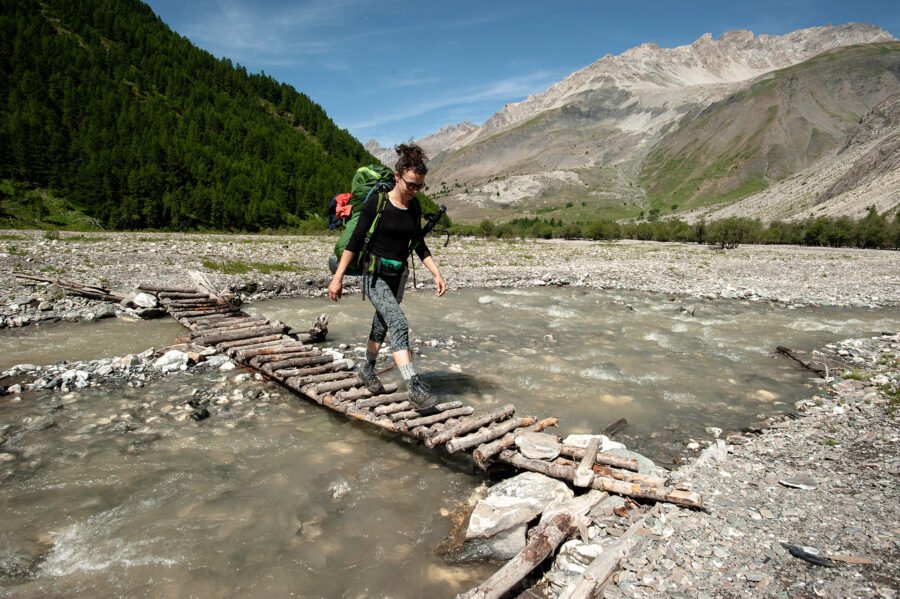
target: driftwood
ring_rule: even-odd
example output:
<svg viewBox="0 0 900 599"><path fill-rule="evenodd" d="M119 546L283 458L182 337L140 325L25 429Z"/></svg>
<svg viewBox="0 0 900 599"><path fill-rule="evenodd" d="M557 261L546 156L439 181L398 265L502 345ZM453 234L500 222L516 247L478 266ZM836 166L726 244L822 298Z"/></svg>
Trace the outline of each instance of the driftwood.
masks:
<svg viewBox="0 0 900 599"><path fill-rule="evenodd" d="M595 436L590 442L581 461L577 467L573 481L575 487L589 487L593 481L594 475L593 466L595 462L596 456L600 447L601 439Z"/></svg>
<svg viewBox="0 0 900 599"><path fill-rule="evenodd" d="M104 301L117 302L123 301L126 297L115 294L110 290L99 286L87 285L55 279L51 279L16 273L15 276L19 278L31 281L48 283L53 284L72 294Z"/></svg>
<svg viewBox="0 0 900 599"><path fill-rule="evenodd" d="M425 445L430 448L443 444L458 436L474 431L490 423L507 418L515 412L515 406L508 404L502 407L485 414L468 418L455 425L444 430L426 440Z"/></svg>
<svg viewBox="0 0 900 599"><path fill-rule="evenodd" d="M329 373L334 373L347 370L353 366L346 360L338 360L322 365L303 368L287 368L279 369L270 373L276 379L281 380L295 377L304 378L310 376Z"/></svg>
<svg viewBox="0 0 900 599"><path fill-rule="evenodd" d="M808 363L796 356L792 350L783 346L777 346L776 351L790 358L800 364L804 368L820 376L825 375L825 370L813 367Z"/></svg>
<svg viewBox="0 0 900 599"><path fill-rule="evenodd" d="M603 595L602 591L623 560L631 553L633 549L645 539L648 533L643 526L646 515L633 524L629 528L611 547L606 549L588 565L579 578L567 585L565 589L559 594L558 599L589 599Z"/></svg>
<svg viewBox="0 0 900 599"><path fill-rule="evenodd" d="M698 493L679 490L672 490L662 487L655 487L622 481L600 476L595 476L591 484L592 488L636 498L661 502L667 502L688 507L698 508L702 506L702 498ZM516 451L506 450L500 453L500 459L509 464L525 470L536 472L569 482L573 481L576 468L572 466L557 464L540 460L527 458Z"/></svg>
<svg viewBox="0 0 900 599"><path fill-rule="evenodd" d="M521 429L513 431L494 441L478 446L473 453L476 464L483 469L487 468L488 462L492 457L515 444L515 438L519 435L526 432L539 432L551 427L558 425L558 418L547 418Z"/></svg>
<svg viewBox="0 0 900 599"><path fill-rule="evenodd" d="M457 599L498 599L503 596L553 553L562 542L582 525L585 514L593 507L608 496L604 492L592 491L587 494L574 499L548 513L534 530L526 547L489 578L472 590L457 596Z"/></svg>
<svg viewBox="0 0 900 599"><path fill-rule="evenodd" d="M450 454L461 450L467 450L484 444L489 443L502 437L511 431L516 429L533 425L537 420L533 417L520 417L504 421L479 430L468 435L457 437L449 441L445 447Z"/></svg>
<svg viewBox="0 0 900 599"><path fill-rule="evenodd" d="M596 463L625 469L637 472L638 468L637 460L630 458L626 458L598 451L595 458ZM565 444L561 444L560 449L560 454L580 459L582 459L587 449Z"/></svg>
<svg viewBox="0 0 900 599"><path fill-rule="evenodd" d="M161 285L147 283L143 283L138 286L138 290L153 293L164 293L187 294L196 295L200 293L195 288L191 288L171 286Z"/></svg>
<svg viewBox="0 0 900 599"><path fill-rule="evenodd" d="M173 303L177 302L193 300L214 301L218 301L201 292L188 292L184 291L178 292L163 291L155 293L160 300L172 300Z"/></svg>

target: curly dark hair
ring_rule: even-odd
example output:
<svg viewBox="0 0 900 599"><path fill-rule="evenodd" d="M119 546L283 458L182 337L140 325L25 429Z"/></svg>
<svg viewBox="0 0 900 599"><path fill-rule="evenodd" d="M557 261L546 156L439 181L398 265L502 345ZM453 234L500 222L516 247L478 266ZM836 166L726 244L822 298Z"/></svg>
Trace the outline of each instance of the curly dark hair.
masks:
<svg viewBox="0 0 900 599"><path fill-rule="evenodd" d="M419 145L412 143L408 144L400 144L394 148L399 157L395 167L395 171L402 176L405 172L410 171L420 175L426 175L429 169L425 163L429 158Z"/></svg>

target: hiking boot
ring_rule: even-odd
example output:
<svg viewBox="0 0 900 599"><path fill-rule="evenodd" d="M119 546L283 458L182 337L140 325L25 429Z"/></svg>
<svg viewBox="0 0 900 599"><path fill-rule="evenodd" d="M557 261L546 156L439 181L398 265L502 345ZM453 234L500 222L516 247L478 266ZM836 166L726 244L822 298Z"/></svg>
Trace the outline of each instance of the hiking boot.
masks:
<svg viewBox="0 0 900 599"><path fill-rule="evenodd" d="M379 394L384 392L385 388L375 372L374 364L366 362L359 368L358 375L364 384L367 390L374 394Z"/></svg>
<svg viewBox="0 0 900 599"><path fill-rule="evenodd" d="M429 408L437 404L437 399L431 396L430 391L430 386L425 383L418 375L413 375L407 382L407 389L410 401L417 405L418 408Z"/></svg>

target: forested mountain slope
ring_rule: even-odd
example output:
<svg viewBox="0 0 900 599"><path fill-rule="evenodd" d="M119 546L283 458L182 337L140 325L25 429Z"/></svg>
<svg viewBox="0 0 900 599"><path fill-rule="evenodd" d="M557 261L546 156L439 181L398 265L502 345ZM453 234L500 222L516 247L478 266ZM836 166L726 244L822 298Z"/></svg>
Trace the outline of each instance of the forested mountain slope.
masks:
<svg viewBox="0 0 900 599"><path fill-rule="evenodd" d="M219 60L169 29L146 5L137 0L0 0L0 178L47 188L71 200L108 228L238 229L248 230L289 225L314 213L322 213L331 196L347 187L357 165L376 161L347 131L339 129L312 99L264 74L254 75L227 60Z"/></svg>

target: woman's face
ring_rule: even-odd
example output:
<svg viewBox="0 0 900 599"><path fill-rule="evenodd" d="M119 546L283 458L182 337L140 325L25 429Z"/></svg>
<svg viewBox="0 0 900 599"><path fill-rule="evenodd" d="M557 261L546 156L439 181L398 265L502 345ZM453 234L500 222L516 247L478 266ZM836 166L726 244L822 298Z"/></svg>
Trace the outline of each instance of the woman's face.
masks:
<svg viewBox="0 0 900 599"><path fill-rule="evenodd" d="M416 195L416 193L424 189L425 183L425 175L419 174L411 170L407 170L400 174L395 175L397 182L396 184L404 200L409 200Z"/></svg>

